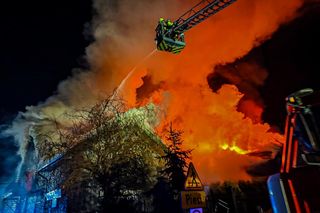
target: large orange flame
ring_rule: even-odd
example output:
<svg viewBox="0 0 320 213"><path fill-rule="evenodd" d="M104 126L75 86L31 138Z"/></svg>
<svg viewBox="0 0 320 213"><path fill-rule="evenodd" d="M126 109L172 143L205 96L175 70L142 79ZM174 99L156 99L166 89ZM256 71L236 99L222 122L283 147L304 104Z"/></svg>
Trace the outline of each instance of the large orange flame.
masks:
<svg viewBox="0 0 320 213"><path fill-rule="evenodd" d="M238 111L238 103L243 96L235 85L225 85L215 93L209 88L207 81L208 74L214 71L215 65L230 63L247 53L274 32L278 26L293 17L296 10L303 3L299 0L282 0L278 1L264 0L255 1L249 0L239 0L226 9L187 32L186 36L187 46L181 54L175 55L163 52L157 52L142 66L138 67L121 88L122 94L130 106L137 106L136 89L141 87L142 99L138 104L154 102L164 111L158 129L160 130L168 123L173 121L175 127L184 131L185 148L194 148L192 160L204 182L208 182L220 180L229 180L250 179L244 168L258 162L262 161L262 159L248 155L249 152L272 150L273 143L284 140L280 134L272 132L269 125L261 122L261 114L263 110L260 104L248 101L244 106L257 117L255 121ZM149 30L151 20L155 24L160 16L159 5L164 6L157 1L153 4L148 4L149 13L135 4L130 4L130 8L120 8L117 17L129 27L134 26L128 35L131 40L126 40L122 37L117 40L116 36L112 39L101 40L88 49L100 53L100 57L92 57L91 61L99 72L97 76L97 86L106 91L113 86L119 85L137 61L144 57L142 53L154 48L152 41L154 36L153 30ZM178 0L174 2L168 0L167 3L174 6L163 14L179 14L193 5L196 1L184 3ZM151 76L151 84L159 86L154 89L143 94L143 87L149 87L140 79L147 75ZM131 17L139 17L138 20Z"/></svg>

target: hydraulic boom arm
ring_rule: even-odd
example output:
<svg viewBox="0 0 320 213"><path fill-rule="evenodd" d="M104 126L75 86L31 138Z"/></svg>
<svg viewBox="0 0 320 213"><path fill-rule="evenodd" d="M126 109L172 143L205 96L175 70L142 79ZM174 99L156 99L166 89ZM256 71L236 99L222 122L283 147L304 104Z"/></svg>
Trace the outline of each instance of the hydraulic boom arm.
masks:
<svg viewBox="0 0 320 213"><path fill-rule="evenodd" d="M193 27L231 4L237 0L201 0L201 1L181 16L175 21L173 23L169 20L165 21L161 17L158 25L156 29L156 37L155 39L157 43L157 48L158 50L170 52L175 54L180 53L185 46L184 32L192 28Z"/></svg>
<svg viewBox="0 0 320 213"><path fill-rule="evenodd" d="M178 18L175 22L174 26L173 31L178 31L176 32L182 33L190 29L208 18L231 4L237 0L203 0L197 4L184 14Z"/></svg>

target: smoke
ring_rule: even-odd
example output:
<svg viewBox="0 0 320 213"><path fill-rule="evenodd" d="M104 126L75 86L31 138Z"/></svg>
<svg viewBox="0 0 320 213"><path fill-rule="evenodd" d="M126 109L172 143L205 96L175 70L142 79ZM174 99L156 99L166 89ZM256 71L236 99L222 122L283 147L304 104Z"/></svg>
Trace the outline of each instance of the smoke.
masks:
<svg viewBox="0 0 320 213"><path fill-rule="evenodd" d="M230 78L227 83L235 84L239 87L227 85L222 87L213 94L206 79L209 73L215 74L219 69L218 65L230 64L245 55L252 49L270 37L279 26L295 17L295 12L301 5L303 1L279 1L275 2L265 1L247 1L243 0L235 3L213 17L186 33L187 46L180 55L172 55L160 52L150 59L141 70L146 69L151 80L148 84L139 87L138 91L157 85L162 85L154 88L153 92L139 93L139 100L143 99L140 94L146 94L144 98L150 101L167 101L164 109L166 116L160 129L168 122L174 121L175 125L184 130L186 148L195 148L193 155L193 160L199 171L204 181L244 179L249 179L244 168L254 163L262 161L262 159L236 153L230 149L224 150L220 147L236 147L241 150L252 152L273 150L273 143L283 140L279 134L273 133L269 125L262 123L261 115L263 110L263 102L260 97L258 89L267 77L267 71L255 63L239 63L238 68L235 75L229 74ZM126 27L134 28L130 35L130 41L135 41L138 50L141 46L151 50L150 43L143 38L149 37L149 41L153 38L154 32L147 31L143 21L135 22L135 16L125 15L118 11L115 16L119 23L127 23ZM122 3L120 11L135 11L138 6L133 3L128 5ZM120 54L120 60L127 58L132 59L131 51L125 51ZM142 75L136 75L131 81L141 82ZM154 17L154 14L148 14L150 21L165 15ZM189 5L181 4L182 9L187 10L195 1ZM177 9L172 11L176 18L180 14ZM167 96L161 98L161 94L166 91ZM139 35L140 30L144 30L143 36ZM136 97L127 97L132 102ZM102 59L102 64L110 62ZM231 166L226 166L225 162L229 162ZM115 33L114 39L117 40L117 33ZM128 90L136 88L128 86ZM143 9L140 13L145 14Z"/></svg>
<svg viewBox="0 0 320 213"><path fill-rule="evenodd" d="M7 133L15 136L16 140L22 145L24 141L25 129L36 138L38 134L51 128L48 120L53 118L67 126L70 122L64 114L83 107L89 106L110 94L127 76L131 70L135 70L128 78L121 90L121 94L131 108L137 104L137 89L140 88L139 97L139 104L145 104L151 102L158 104L164 112L162 124L158 127L159 131L168 121L175 121L175 125L184 130L186 148L195 148L193 155L193 160L205 182L232 179L246 179L250 177L244 172L245 167L260 161L256 158L238 154L233 151L220 149L222 145L237 146L244 150L251 151L270 149L275 138L282 138L278 134L270 132L270 125L261 123L262 102L254 86L261 86L267 76L266 71L253 64L239 64L243 72L223 78L240 87L226 84L213 92L207 81L207 76L211 73L219 73L217 66L233 62L246 54L252 49L271 36L281 24L288 22L296 16L296 10L303 4L302 0L282 0L278 1L262 0L239 0L211 18L200 24L186 33L187 46L181 54L175 55L161 52L157 52L144 63L138 63L155 48L154 38L155 34L154 30L159 17L169 18L173 20L199 1L143 0L138 1L124 0L94 0L93 4L96 14L92 22L92 30L95 40L86 50L86 57L91 66L89 70L78 70L68 79L60 83L56 94L37 106L28 107L12 124ZM141 92L143 87L150 88L143 79L150 77L149 85L158 85L148 92ZM240 113L237 109L243 96L248 97L247 102L242 101ZM237 79L247 86L236 83ZM20 153L23 157L23 145Z"/></svg>
<svg viewBox="0 0 320 213"><path fill-rule="evenodd" d="M264 105L263 99L261 97L259 92L268 76L268 71L262 65L262 56L253 51L251 53L240 59L239 59L232 63L224 65L220 65L215 68L214 72L209 75L207 79L209 85L211 89L215 92L224 84L231 84L236 85L240 92L244 94L238 105L238 111L243 112L246 116L250 117L253 122L256 123L262 122L261 118L262 116Z"/></svg>

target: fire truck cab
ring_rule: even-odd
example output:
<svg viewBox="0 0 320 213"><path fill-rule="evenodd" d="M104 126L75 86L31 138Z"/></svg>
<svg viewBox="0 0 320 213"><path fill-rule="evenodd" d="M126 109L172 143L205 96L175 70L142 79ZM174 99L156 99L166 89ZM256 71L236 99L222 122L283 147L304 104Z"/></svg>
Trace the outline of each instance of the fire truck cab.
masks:
<svg viewBox="0 0 320 213"><path fill-rule="evenodd" d="M274 213L291 212L303 212L307 213L312 212L320 212L320 130L320 92L315 92L311 89L304 89L289 95L286 99L287 115L285 132L286 140L283 146L282 161L280 173L270 176L267 182L272 208Z"/></svg>

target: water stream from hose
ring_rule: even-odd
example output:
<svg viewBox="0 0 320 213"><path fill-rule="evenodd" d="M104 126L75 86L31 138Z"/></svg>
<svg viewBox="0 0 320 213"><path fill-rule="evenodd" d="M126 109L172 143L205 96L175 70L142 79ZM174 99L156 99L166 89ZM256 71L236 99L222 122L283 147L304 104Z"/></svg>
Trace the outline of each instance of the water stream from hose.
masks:
<svg viewBox="0 0 320 213"><path fill-rule="evenodd" d="M126 83L126 82L132 75L137 69L140 66L145 62L158 51L157 50L156 48L153 50L148 54L133 68L121 82L120 84L115 91L112 96L111 99L114 99L114 97L117 97L123 88L123 87Z"/></svg>

